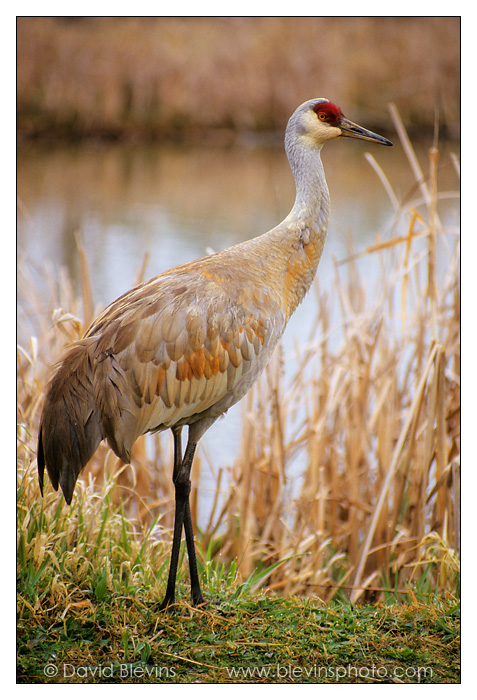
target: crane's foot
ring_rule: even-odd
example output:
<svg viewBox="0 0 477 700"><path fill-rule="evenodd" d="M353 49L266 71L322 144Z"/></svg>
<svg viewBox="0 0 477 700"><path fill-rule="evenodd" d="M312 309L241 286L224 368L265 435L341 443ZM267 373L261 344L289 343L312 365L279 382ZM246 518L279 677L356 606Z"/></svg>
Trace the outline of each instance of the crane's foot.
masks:
<svg viewBox="0 0 477 700"><path fill-rule="evenodd" d="M173 597L166 596L163 600L159 606L159 611L164 611L168 609L173 609L178 607L180 603L177 603ZM201 610L207 607L208 603L204 599L202 595L198 596L192 596L191 602L191 606L196 609Z"/></svg>
<svg viewBox="0 0 477 700"><path fill-rule="evenodd" d="M206 608L208 605L207 601L206 601L201 597L200 599L196 600L192 599L191 604L194 608L202 610Z"/></svg>
<svg viewBox="0 0 477 700"><path fill-rule="evenodd" d="M165 610L168 608L173 607L176 605L174 597L171 597L166 595L159 607L159 611Z"/></svg>
<svg viewBox="0 0 477 700"><path fill-rule="evenodd" d="M206 605L206 601L204 599L201 591L199 587L198 590L191 589L191 602L194 607L203 607Z"/></svg>

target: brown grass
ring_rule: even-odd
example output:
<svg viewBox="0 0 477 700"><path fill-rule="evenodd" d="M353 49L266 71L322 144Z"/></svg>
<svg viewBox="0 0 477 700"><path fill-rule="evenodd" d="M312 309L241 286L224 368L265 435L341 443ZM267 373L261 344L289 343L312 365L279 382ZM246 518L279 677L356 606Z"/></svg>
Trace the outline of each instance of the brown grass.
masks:
<svg viewBox="0 0 477 700"><path fill-rule="evenodd" d="M212 514L199 539L202 550L225 562L236 561L243 579L258 568L281 562L267 578L267 587L283 594L314 594L328 602L338 591L354 600L381 598L386 590L413 596L415 590L440 591L455 587L458 576L460 504L460 365L459 250L457 233L440 221L440 199L435 180L438 153L436 145L429 152L429 178L424 178L394 111L393 115L419 186L415 200L401 205L380 172L396 208L392 238L335 263L333 300L315 282L316 323L309 341L296 349L299 370L290 378L285 373L286 360L280 347L262 378L243 401L243 426L240 452L232 465L212 465L218 480ZM24 512L41 496L34 480L36 434L44 387L51 367L66 343L80 335L93 310L84 254L81 250L83 299L74 298L67 278L52 279L47 314L31 288L32 311L45 319L41 335L18 353L19 479L30 486L21 495ZM112 504L122 509L137 526L131 529L135 547L158 512L162 529L172 528L171 441L160 435L137 440L130 466L124 466L105 444L101 446L85 471L84 480L91 483L81 497L96 498L114 474L116 486L108 491ZM383 273L373 290L358 272L361 255L373 256L373 264ZM197 487L201 466L199 457L194 464L192 506L197 520ZM48 494L50 508L62 498ZM439 257L445 256L445 272L439 272ZM74 517L75 501L69 513Z"/></svg>
<svg viewBox="0 0 477 700"><path fill-rule="evenodd" d="M416 129L432 129L437 109L442 129L446 126L455 134L459 127L460 83L460 19L456 17L254 17L71 18L23 17L18 19L18 121L21 133L53 133L55 137L81 134L140 137L179 134L181 138L204 138L204 130L219 128L231 132L282 128L297 105L311 97L327 96L371 127L386 129L382 105L394 99L407 124Z"/></svg>

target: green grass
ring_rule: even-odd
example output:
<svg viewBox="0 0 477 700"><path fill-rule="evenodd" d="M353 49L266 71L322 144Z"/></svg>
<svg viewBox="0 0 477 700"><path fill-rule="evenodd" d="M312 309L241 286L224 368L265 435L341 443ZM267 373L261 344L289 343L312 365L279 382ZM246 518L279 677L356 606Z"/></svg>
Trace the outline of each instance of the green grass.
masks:
<svg viewBox="0 0 477 700"><path fill-rule="evenodd" d="M183 602L173 610L158 612L158 600L143 589L127 595L105 594L100 579L95 588L75 589L66 607L56 606L40 610L26 604L20 605L18 682L129 682L211 683L244 682L290 683L383 682L459 683L459 606L451 596L428 604L356 607L333 604L325 607L314 599L290 599L244 595L230 602L234 594L225 596L220 606L211 603L204 611L196 611Z"/></svg>
<svg viewBox="0 0 477 700"><path fill-rule="evenodd" d="M337 599L327 606L316 597L277 597L265 588L268 573L281 564L255 571L245 582L240 579L235 561L227 565L211 558L212 544L205 550L198 544L200 574L208 606L201 611L190 608L187 560L182 548L176 606L164 612L159 610L166 583L168 563L168 538L158 538L158 519L143 533L134 532L130 521L113 502L115 480L105 485L100 493L80 480L72 508L67 507L60 496L47 489L43 499L37 497L35 476L31 468L19 476L18 501L18 683L66 682L191 683L263 682L272 683L400 682L425 683L459 682L459 606L456 594L436 594L423 583L410 589L403 602L396 604L390 588L386 604L355 606Z"/></svg>

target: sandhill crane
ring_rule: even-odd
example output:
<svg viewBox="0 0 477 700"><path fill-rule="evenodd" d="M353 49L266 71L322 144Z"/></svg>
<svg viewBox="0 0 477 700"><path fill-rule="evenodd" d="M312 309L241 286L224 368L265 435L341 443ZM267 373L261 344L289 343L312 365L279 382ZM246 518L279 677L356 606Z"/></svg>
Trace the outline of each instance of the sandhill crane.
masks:
<svg viewBox="0 0 477 700"><path fill-rule="evenodd" d="M83 338L68 348L47 389L39 432L37 461L41 493L45 466L55 491L60 485L66 501L70 505L77 477L104 438L118 457L128 464L134 442L141 435L171 428L174 440L173 482L175 489L175 516L169 576L162 608L174 603L177 567L182 533L184 527L189 560L192 604L204 603L198 576L189 499L191 467L197 443L211 425L246 394L265 367L290 318L312 283L324 247L329 217L329 194L319 153L325 142L342 137L350 137L392 146L388 140L349 121L338 107L322 97L305 102L294 113L286 126L285 147L296 185L296 198L292 210L282 223L263 235L166 272L132 289L113 302L88 329ZM185 425L189 427L187 448L182 453L181 432Z"/></svg>

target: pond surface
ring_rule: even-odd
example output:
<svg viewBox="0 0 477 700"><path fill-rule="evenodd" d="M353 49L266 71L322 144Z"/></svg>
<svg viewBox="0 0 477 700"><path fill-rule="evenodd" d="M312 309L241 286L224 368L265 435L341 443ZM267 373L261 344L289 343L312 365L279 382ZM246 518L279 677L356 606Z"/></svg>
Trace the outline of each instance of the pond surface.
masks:
<svg viewBox="0 0 477 700"><path fill-rule="evenodd" d="M18 262L37 290L37 299L48 298L48 277L57 276L64 267L79 295L80 284L76 237L82 241L87 255L95 305L103 307L135 284L147 253L146 279L172 267L261 234L279 223L288 213L294 201L294 184L283 147L261 147L252 144L225 148L185 148L151 145L49 147L21 144L18 156ZM350 234L357 252L374 242L378 232L384 240L392 236L393 206L376 174L363 155L369 150L383 169L400 201L416 196L415 180L398 140L392 149L362 142L346 140L326 145L322 155L330 193L332 209L328 237L318 272L321 289L333 297L334 261L348 257ZM204 444L214 466L231 464L239 443L240 407L235 407L205 435ZM311 292L291 320L284 337L285 357L292 362L295 343L308 336L315 316L316 300ZM28 338L37 332L39 319L23 297L20 283L18 294L19 342L28 344ZM439 191L458 189L458 182L447 153L458 151L455 145L444 145L440 155ZM376 271L373 255L362 258L364 279L374 280ZM417 150L423 172L427 173L427 144L421 145ZM449 199L449 215L457 220L458 204Z"/></svg>

